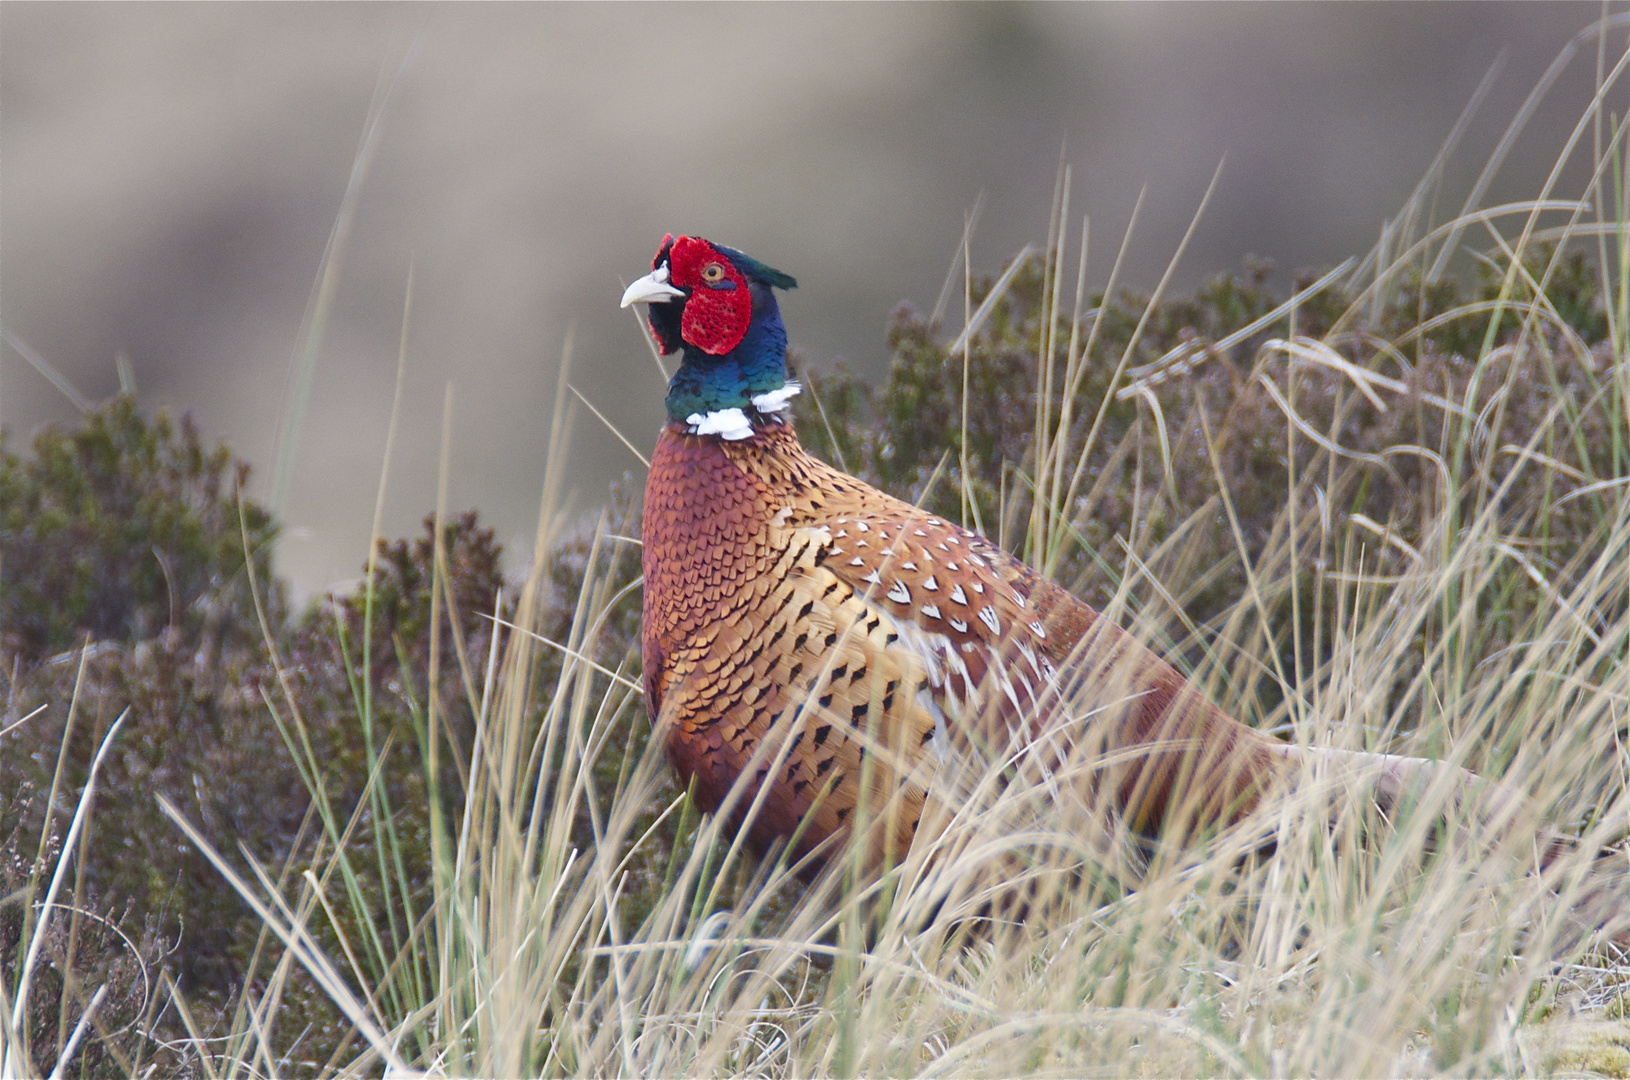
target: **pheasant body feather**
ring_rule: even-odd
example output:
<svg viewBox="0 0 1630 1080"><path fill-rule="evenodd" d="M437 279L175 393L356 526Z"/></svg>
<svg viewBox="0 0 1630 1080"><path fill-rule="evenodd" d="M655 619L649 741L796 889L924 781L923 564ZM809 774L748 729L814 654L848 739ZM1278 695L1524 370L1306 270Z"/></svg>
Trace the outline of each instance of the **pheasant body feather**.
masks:
<svg viewBox="0 0 1630 1080"><path fill-rule="evenodd" d="M1133 715L1116 742L1175 748L1131 757L1107 785L1135 828L1153 828L1179 793L1215 818L1244 811L1283 757L1189 689L1182 676L1088 606L982 538L844 475L805 453L790 425L770 424L737 442L691 433L670 422L659 441L647 483L644 534L645 606L644 666L648 701L679 774L694 781L703 808L717 808L739 775L751 771L763 798L750 827L759 846L801 831L801 852L844 839L859 806L868 820L886 823L872 845L903 853L936 795L936 778L952 755L992 758L1044 740L1071 686L1061 673L1132 680L1124 695ZM866 754L873 755L875 782L863 791Z"/></svg>
<svg viewBox="0 0 1630 1080"><path fill-rule="evenodd" d="M1265 736L1223 713L1173 667L1098 612L990 542L827 466L804 451L787 419L786 335L772 290L794 287L793 279L728 248L691 237L666 237L647 276L627 288L622 303L648 302L650 331L663 352L682 354L667 397L668 419L651 460L643 517L645 698L659 738L704 810L726 810L760 848L790 838L798 855L826 856L852 840L871 864L897 858L944 824L974 777L1026 771L1062 794L1063 785L1095 811L1112 810L1136 832L1177 841L1242 817L1301 761L1315 759L1367 789L1383 812L1418 799L1447 770L1455 803L1476 792L1487 821L1533 823L1541 866L1573 843L1546 828L1520 791L1432 760L1292 745Z"/></svg>
<svg viewBox="0 0 1630 1080"><path fill-rule="evenodd" d="M1296 747L1264 736L1222 712L1170 665L1096 611L988 541L839 472L805 453L787 419L786 337L773 290L794 287L794 280L733 250L695 238L668 236L646 276L628 288L622 303L647 302L652 335L664 352L682 354L667 397L668 419L651 464L644 513L645 618L642 644L648 708L674 764L707 810L728 805L759 845L795 836L799 852L835 847L864 820L870 859L905 851L933 806L957 801L959 776L1019 763L1049 779L1062 775L1089 805L1115 810L1137 832L1175 839L1237 819L1305 756L1364 773L1379 803L1392 806L1441 767L1427 760ZM1518 806L1521 796L1494 785L1495 801ZM1481 783L1462 769L1461 787Z"/></svg>
<svg viewBox="0 0 1630 1080"><path fill-rule="evenodd" d="M908 844L922 810L927 778L911 775L912 740L919 746L934 736L935 722L914 700L926 674L910 655L893 648L885 622L824 566L829 538L821 528L792 522L786 490L761 473L741 468L739 460L757 455L760 436L737 442L685 433L671 423L660 438L647 486L644 538L645 598L644 668L648 703L680 775L694 782L698 801L706 810L718 807L739 775L753 769L765 793L751 830L760 846L795 833L808 814L805 849L843 832L862 797L860 786L868 752L900 790L896 845Z"/></svg>

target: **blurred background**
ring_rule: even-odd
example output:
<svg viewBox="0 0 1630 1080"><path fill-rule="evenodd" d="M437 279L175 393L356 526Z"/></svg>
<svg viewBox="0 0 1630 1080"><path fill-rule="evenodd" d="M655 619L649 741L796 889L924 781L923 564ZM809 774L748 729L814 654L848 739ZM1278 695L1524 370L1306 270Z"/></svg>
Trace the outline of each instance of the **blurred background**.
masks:
<svg viewBox="0 0 1630 1080"><path fill-rule="evenodd" d="M415 275L403 405L384 518L386 535L413 535L435 502L444 388L455 384L449 508L477 507L518 562L530 552L559 360L571 336L574 384L640 447L655 442L664 388L631 313L616 308L623 285L644 272L664 231L696 233L740 248L800 280L783 305L793 340L818 369L842 360L865 373L884 369L886 315L901 300L932 308L960 242L965 214L984 196L972 247L974 271L993 274L1025 242L1043 243L1060 153L1074 167L1073 216L1091 215L1090 285L1102 288L1141 189L1147 189L1122 281L1143 290L1157 282L1221 160L1221 183L1173 282L1183 290L1254 255L1274 261L1273 287L1284 294L1294 273L1365 252L1419 181L1485 76L1493 81L1443 180L1437 216L1455 214L1495 145L1549 64L1604 10L1596 4L1164 5L76 5L0 4L0 323L92 402L118 392L120 356L144 407L185 412L255 465L253 495L278 502L286 530L276 561L302 599L355 578L364 560L391 406L407 281ZM1482 202L1535 197L1593 92L1597 45L1585 40L1537 109ZM39 425L76 416L69 399L8 343L0 352L0 422L15 453ZM280 494L274 468L324 257L346 204L332 303L311 366L310 395ZM570 481L586 510L639 462L590 415L578 415Z"/></svg>

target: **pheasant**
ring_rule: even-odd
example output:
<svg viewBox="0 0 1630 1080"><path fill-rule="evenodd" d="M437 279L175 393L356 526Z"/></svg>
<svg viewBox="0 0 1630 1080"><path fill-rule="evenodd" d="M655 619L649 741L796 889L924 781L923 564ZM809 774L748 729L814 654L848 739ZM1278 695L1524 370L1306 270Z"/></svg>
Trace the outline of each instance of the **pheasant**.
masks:
<svg viewBox="0 0 1630 1080"><path fill-rule="evenodd" d="M1044 776L1077 776L1076 788L1140 836L1182 839L1237 820L1287 778L1302 755L1319 753L1362 773L1383 805L1423 779L1438 762L1301 748L1261 734L1213 705L1176 669L1097 611L989 541L828 466L804 450L790 421L790 400L801 388L787 377L785 330L773 290L795 288L796 280L731 248L694 237L669 235L662 242L650 272L627 288L621 304L647 303L649 327L662 353L682 356L666 395L667 418L650 463L643 513L643 668L646 706L673 765L706 812L724 808L761 850L781 839L816 864L863 831L869 861L897 860L955 810L957 763L1026 760ZM1522 798L1488 781L1496 802Z"/></svg>

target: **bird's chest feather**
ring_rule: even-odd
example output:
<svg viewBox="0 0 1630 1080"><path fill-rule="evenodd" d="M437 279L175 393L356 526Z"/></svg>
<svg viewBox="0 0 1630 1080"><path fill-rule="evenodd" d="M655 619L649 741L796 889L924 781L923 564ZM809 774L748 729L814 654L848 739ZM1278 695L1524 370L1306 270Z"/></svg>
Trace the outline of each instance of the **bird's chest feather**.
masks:
<svg viewBox="0 0 1630 1080"><path fill-rule="evenodd" d="M662 432L651 462L646 488L642 530L644 586L643 660L651 714L659 709L670 657L683 650L704 628L731 620L749 600L753 581L773 564L778 554L771 539L774 494L764 480L741 469L727 454L717 438L687 436L674 424Z"/></svg>

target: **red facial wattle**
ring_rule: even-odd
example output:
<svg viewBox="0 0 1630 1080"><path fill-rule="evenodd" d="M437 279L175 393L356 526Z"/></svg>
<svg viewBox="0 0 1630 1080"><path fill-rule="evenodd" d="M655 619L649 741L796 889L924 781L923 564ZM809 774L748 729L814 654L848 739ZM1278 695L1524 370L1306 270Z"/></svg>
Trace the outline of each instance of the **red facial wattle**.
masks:
<svg viewBox="0 0 1630 1080"><path fill-rule="evenodd" d="M752 301L747 279L731 260L706 241L686 236L663 244L669 263L671 284L689 292L681 319L681 335L684 341L710 355L724 355L735 349L745 336L752 318Z"/></svg>

